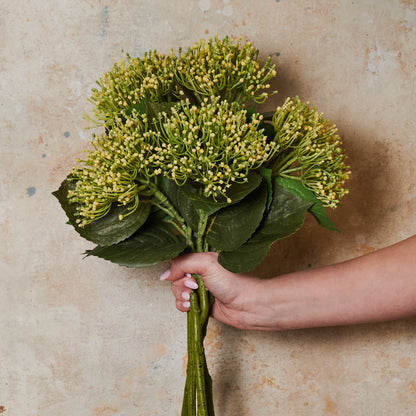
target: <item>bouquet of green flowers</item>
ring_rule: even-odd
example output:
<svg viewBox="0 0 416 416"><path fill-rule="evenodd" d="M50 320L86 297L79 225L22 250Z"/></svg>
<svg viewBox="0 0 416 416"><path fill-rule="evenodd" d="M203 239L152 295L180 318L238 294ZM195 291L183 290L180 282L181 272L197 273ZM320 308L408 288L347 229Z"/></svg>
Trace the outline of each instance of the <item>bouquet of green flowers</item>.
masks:
<svg viewBox="0 0 416 416"><path fill-rule="evenodd" d="M275 241L290 236L300 228L308 211L322 227L337 230L325 212L325 207L335 208L347 191L343 185L349 174L345 153L335 127L312 107L298 98L288 98L274 113L260 114L254 104L263 102L276 92L268 93L270 79L277 74L268 58L264 65L260 64L257 51L251 43L227 37L222 39L201 40L186 50L166 55L151 50L141 58L128 57L118 63L97 82L99 88L93 89L90 100L94 106L93 116L88 118L99 129L85 160L80 160L54 194L67 214L70 223L81 236L98 245L85 253L128 267L148 266L173 258L184 252L216 251L221 265L230 271L241 272L252 270L262 261ZM188 360L182 416L214 415L211 382L203 346L212 299L199 276L195 276L200 287L190 295L190 310L187 314L188 346Z"/></svg>

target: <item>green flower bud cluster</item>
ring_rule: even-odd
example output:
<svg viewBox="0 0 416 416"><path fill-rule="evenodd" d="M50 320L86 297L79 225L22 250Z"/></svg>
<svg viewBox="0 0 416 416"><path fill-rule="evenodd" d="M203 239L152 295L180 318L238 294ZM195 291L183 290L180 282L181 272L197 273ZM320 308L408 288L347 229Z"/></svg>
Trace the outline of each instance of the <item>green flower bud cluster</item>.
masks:
<svg viewBox="0 0 416 416"><path fill-rule="evenodd" d="M267 143L267 138L259 127L262 116L255 113L248 121L247 111L235 102L230 105L227 101L222 101L218 98L204 99L200 106L190 105L188 100L182 101L172 112L171 116L164 114L160 117L156 132L150 132L157 143L154 154L149 157L156 169L156 173L161 173L181 185L188 180L194 181L203 185L204 195L216 197L220 195L227 197L227 190L233 182L240 183L247 181L248 170L256 168L272 157L277 148L274 142Z"/></svg>
<svg viewBox="0 0 416 416"><path fill-rule="evenodd" d="M69 201L78 204L78 213L80 217L77 221L79 225L83 226L106 215L114 202L128 207L129 211L128 215L136 210L140 201L140 195L146 195L148 191L145 178L143 174L149 164L149 154L154 149L149 140L147 115L142 115L134 110L131 116L117 117L106 134L95 136L92 144L95 150L90 151L87 160L77 160L82 163L83 167L76 167L71 171L71 176L76 182L76 187L74 191L69 191Z"/></svg>
<svg viewBox="0 0 416 416"><path fill-rule="evenodd" d="M176 77L180 85L192 91L201 102L204 97L218 96L229 101L242 103L250 99L258 103L264 102L269 95L265 90L270 88L268 81L276 75L275 66L270 64L270 56L262 68L258 60L258 52L249 41L242 46L240 37L237 42L228 37L221 40L217 37L206 40L202 39L189 48L183 55L181 50L177 64Z"/></svg>
<svg viewBox="0 0 416 416"><path fill-rule="evenodd" d="M130 108L137 104L144 98L154 102L162 101L173 95L176 89L175 80L175 72L176 58L173 54L173 52L169 55L160 54L156 51L145 52L144 58L131 58L128 54L126 59L122 60L114 65L111 71L105 73L104 75L97 83L101 89L92 89L92 94L90 101L95 105L94 116L98 122L88 117L89 120L99 125L111 120L123 110Z"/></svg>
<svg viewBox="0 0 416 416"><path fill-rule="evenodd" d="M248 42L241 46L241 38L236 42L227 36L223 41L215 37L208 40L201 40L190 48L184 53L180 50L179 57L175 56L172 50L169 55L160 54L156 51L146 52L143 58L131 58L129 55L118 63L97 82L99 89L93 88L90 102L94 104L93 117L84 116L98 127L110 121L122 111L133 107L143 99L153 102L169 101L176 100L187 94L201 102L205 97L218 96L231 102L235 101L241 103L251 99L256 102L264 102L269 95L265 90L270 88L268 81L276 75L275 66L270 64L270 56L262 68L258 60L258 51Z"/></svg>
<svg viewBox="0 0 416 416"><path fill-rule="evenodd" d="M90 151L87 160L78 160L84 165L79 168L74 168L70 175L76 182L76 188L68 194L70 202L78 204L78 224L83 226L106 215L114 203L127 206L130 214L137 209L141 195L149 195L149 181L152 176L163 175L182 185L188 180L197 182L202 185L204 195L215 198L222 195L232 202L227 196L227 189L234 183L242 183L246 181L249 170L254 169L272 157L277 148L274 142L267 143L267 138L259 127L262 116L255 114L249 119L247 112L236 103L231 104L212 97L210 101L206 99L199 107L190 105L187 99L173 106L171 115L161 114L155 124L148 123L147 115L139 113L135 110L129 115L122 111L104 135L94 136L93 146L95 150Z"/></svg>
<svg viewBox="0 0 416 416"><path fill-rule="evenodd" d="M282 107L278 107L273 117L273 125L276 132L275 141L280 147L274 158L272 167L274 175L298 177L306 187L313 191L317 198L326 206L334 208L340 203L340 199L349 192L343 185L350 175L349 167L345 163L346 158L340 137L336 133L336 126L330 124L314 107L310 107L308 103L301 102L296 96L294 99L288 98Z"/></svg>

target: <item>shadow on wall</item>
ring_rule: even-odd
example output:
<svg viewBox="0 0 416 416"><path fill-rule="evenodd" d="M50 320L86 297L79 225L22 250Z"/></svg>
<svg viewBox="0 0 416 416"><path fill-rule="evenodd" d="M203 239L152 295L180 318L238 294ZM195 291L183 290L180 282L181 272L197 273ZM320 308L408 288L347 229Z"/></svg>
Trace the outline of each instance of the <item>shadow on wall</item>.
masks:
<svg viewBox="0 0 416 416"><path fill-rule="evenodd" d="M247 401L245 396L241 389L246 375L243 371L239 357L242 355L239 350L244 332L231 327L220 324L224 329L221 333L221 340L225 348L222 348L219 355L216 359L215 372L213 375L213 393L216 403L216 412L220 415L245 415L249 413L246 405Z"/></svg>

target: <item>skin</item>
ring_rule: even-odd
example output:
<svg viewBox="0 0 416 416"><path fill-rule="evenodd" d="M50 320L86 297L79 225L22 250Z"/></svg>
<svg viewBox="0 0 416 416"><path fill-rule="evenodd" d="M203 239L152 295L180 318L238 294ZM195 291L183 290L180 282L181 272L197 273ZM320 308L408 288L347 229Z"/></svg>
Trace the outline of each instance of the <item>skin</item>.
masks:
<svg viewBox="0 0 416 416"><path fill-rule="evenodd" d="M196 286L195 280L190 274L200 274L207 288L216 297L211 313L214 318L226 324L245 330L281 330L366 323L392 320L416 315L416 235L401 242L358 258L325 267L287 274L270 279L262 279L242 274L234 274L224 269L218 262L216 253L195 253L181 256L171 262L170 268L162 274L161 279L170 281L178 310L184 312L189 311L189 295Z"/></svg>

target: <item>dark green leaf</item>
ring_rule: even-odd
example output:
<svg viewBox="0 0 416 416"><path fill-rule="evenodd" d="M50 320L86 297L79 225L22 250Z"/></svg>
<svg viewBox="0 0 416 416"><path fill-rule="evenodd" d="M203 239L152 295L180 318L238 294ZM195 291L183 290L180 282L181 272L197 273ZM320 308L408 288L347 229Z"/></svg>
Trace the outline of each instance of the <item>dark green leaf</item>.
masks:
<svg viewBox="0 0 416 416"><path fill-rule="evenodd" d="M125 111L126 115L131 115L135 109L139 114L148 114L150 122L153 119L158 119L160 113L165 112L169 117L172 113L172 107L178 103L176 102L161 102L159 103L155 102L151 102L143 98L141 101L135 104L130 107Z"/></svg>
<svg viewBox="0 0 416 416"><path fill-rule="evenodd" d="M273 119L273 117L275 113L275 111L269 111L267 112L263 112L261 113L266 121L272 121Z"/></svg>
<svg viewBox="0 0 416 416"><path fill-rule="evenodd" d="M309 211L315 218L319 224L323 227L333 231L339 231L338 229L328 216L325 209L320 200L316 197L312 191L308 189L299 181L295 179L279 177L275 180L282 186L301 198L307 201L313 202L313 204L309 210Z"/></svg>
<svg viewBox="0 0 416 416"><path fill-rule="evenodd" d="M135 110L140 114L148 114L148 110L147 106L146 99L142 99L141 101L135 104L128 108L125 112L127 115L131 115L133 112L133 110Z"/></svg>
<svg viewBox="0 0 416 416"><path fill-rule="evenodd" d="M129 213L127 207L114 204L107 215L83 227L79 227L76 222L77 204L68 202L68 190L75 190L76 182L68 176L62 183L57 191L52 194L58 199L68 218L70 223L81 236L90 241L103 246L115 244L129 237L144 224L149 215L151 205L149 199L142 198L138 208L122 220L119 220L119 215L125 215Z"/></svg>
<svg viewBox="0 0 416 416"><path fill-rule="evenodd" d="M267 186L268 195L267 198L267 209L269 209L272 201L273 195L273 187L272 170L261 166L258 170L258 171L262 176Z"/></svg>
<svg viewBox="0 0 416 416"><path fill-rule="evenodd" d="M150 218L148 222L139 230L129 238L117 244L105 247L98 246L92 250L86 252L87 256L93 255L123 266L132 267L140 267L152 265L178 256L186 248L186 243L183 237L175 234L175 227L171 224L152 218Z"/></svg>
<svg viewBox="0 0 416 416"><path fill-rule="evenodd" d="M177 185L174 181L165 178L163 181L163 186L159 188L166 196L170 202L182 217L185 221L192 229L193 231L197 231L200 217L198 211L188 197L186 197L182 191L181 187Z"/></svg>
<svg viewBox="0 0 416 416"><path fill-rule="evenodd" d="M303 223L307 211L313 203L305 201L276 183L274 187L272 204L261 225L251 238L244 244L235 250L221 252L219 256L219 262L227 269L234 272L245 272L253 269L262 261L269 251L272 244L279 239L287 237L291 235L299 229Z"/></svg>
<svg viewBox="0 0 416 416"><path fill-rule="evenodd" d="M157 188L164 194L166 194L167 190L170 180L165 176L160 174L156 177L157 181Z"/></svg>
<svg viewBox="0 0 416 416"><path fill-rule="evenodd" d="M278 239L287 237L294 233L303 223L307 210L311 207L312 203L304 200L299 197L278 184L279 183L275 183L274 186L273 198L271 206L265 217L257 237L259 240L263 240L269 235L274 242Z"/></svg>
<svg viewBox="0 0 416 416"><path fill-rule="evenodd" d="M211 215L220 209L229 205L230 204L224 196L220 196L215 200L211 197L206 197L201 194L201 188L186 183L182 188L183 193L192 202L196 209L204 211L207 215ZM248 175L248 181L240 184L234 182L227 191L227 194L232 201L231 204L237 203L259 186L262 178L258 173L251 171Z"/></svg>
<svg viewBox="0 0 416 416"><path fill-rule="evenodd" d="M275 131L272 123L265 121L269 119L264 115L266 114L262 114L264 119L260 121L258 129L262 129L264 130L264 134L270 139L268 140L273 140L275 136ZM254 114L258 114L257 108L254 106L252 106L246 109L247 113L247 119L250 120Z"/></svg>
<svg viewBox="0 0 416 416"><path fill-rule="evenodd" d="M213 247L215 251L224 250L228 251L236 249L243 244L249 239L261 222L266 205L267 193L267 187L264 180L261 185L238 203L224 208L216 213L213 218L209 220L209 228L205 238L208 244Z"/></svg>
<svg viewBox="0 0 416 416"><path fill-rule="evenodd" d="M247 119L250 120L253 115L258 113L257 108L255 106L251 106L246 109L247 113Z"/></svg>
<svg viewBox="0 0 416 416"><path fill-rule="evenodd" d="M153 118L158 118L160 113L161 113L165 112L169 117L172 113L172 107L176 105L178 103L176 102L161 102L159 103L147 101L147 111L150 119Z"/></svg>
<svg viewBox="0 0 416 416"><path fill-rule="evenodd" d="M243 273L254 269L266 256L270 249L271 245L267 242L254 244L250 242L248 242L234 251L222 252L219 253L218 261L223 267L232 272L237 273Z"/></svg>
<svg viewBox="0 0 416 416"><path fill-rule="evenodd" d="M276 133L272 124L268 122L263 121L260 124L259 128L265 129L264 130L264 134L268 137L269 141L273 141Z"/></svg>

